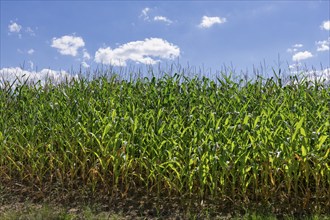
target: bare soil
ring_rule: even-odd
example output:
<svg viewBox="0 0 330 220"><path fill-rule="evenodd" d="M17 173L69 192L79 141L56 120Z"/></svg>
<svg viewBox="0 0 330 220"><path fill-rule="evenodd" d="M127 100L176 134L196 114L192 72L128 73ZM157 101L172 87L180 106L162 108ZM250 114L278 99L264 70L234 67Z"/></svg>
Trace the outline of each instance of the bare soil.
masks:
<svg viewBox="0 0 330 220"><path fill-rule="evenodd" d="M257 201L243 201L232 198L221 198L211 201L196 198L168 197L160 195L155 195L147 194L137 189L131 192L123 194L119 192L106 193L101 190L94 192L87 192L79 189L69 190L58 187L40 189L35 186L27 186L21 183L13 182L10 184L0 185L0 215L9 211L13 211L21 213L29 212L29 210L41 210L45 207L49 207L55 215L63 212L72 216L76 219L86 219L86 213L92 214L93 219L230 219L234 217L244 216L255 212L261 215L273 216L278 219L282 219L288 216L299 218L307 217L314 214L309 206L317 206L320 205L318 214L330 216L330 210L326 211L323 206L326 204L312 203L304 209L300 206L298 201L284 202L279 200L277 205L272 200L267 204L262 204ZM319 209L315 207L313 210Z"/></svg>

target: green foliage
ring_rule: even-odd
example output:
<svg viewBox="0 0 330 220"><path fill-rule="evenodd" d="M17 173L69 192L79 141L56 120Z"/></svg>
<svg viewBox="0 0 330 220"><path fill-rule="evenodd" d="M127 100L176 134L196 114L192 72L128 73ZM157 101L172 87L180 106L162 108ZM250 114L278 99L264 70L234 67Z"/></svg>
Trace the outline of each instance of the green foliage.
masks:
<svg viewBox="0 0 330 220"><path fill-rule="evenodd" d="M0 98L0 179L17 179L39 186L50 183L58 183L65 187L83 186L91 190L119 190L124 193L139 187L158 194L189 196L197 196L201 198L232 198L268 200L280 196L305 198L307 204L311 198L315 199L330 195L330 105L330 88L322 84L312 85L306 83L282 85L281 81L272 79L243 82L237 82L225 76L214 81L206 78L187 78L179 73L171 77L135 79L131 81L119 80L115 77L100 77L89 81L85 79L74 80L56 86L49 83L43 87L37 85L23 85L8 89L1 89Z"/></svg>

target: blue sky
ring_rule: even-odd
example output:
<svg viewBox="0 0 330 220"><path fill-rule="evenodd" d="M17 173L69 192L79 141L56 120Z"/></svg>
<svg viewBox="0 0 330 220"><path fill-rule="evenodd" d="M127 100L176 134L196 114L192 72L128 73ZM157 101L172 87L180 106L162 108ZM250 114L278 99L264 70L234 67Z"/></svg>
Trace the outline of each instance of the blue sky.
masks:
<svg viewBox="0 0 330 220"><path fill-rule="evenodd" d="M253 65L258 66L265 61L268 68L276 67L279 57L284 67L304 66L319 69L321 63L324 69L330 66L329 56L330 10L329 1L50 1L1 1L1 48L0 71L21 67L23 63L26 71L40 71L45 68L53 71L66 70L79 70L79 67L94 69L102 64L110 64L114 66L131 66L144 64L164 65L178 62L184 66L188 65L213 71L219 70L224 66L232 65L238 71L247 69L251 72Z"/></svg>

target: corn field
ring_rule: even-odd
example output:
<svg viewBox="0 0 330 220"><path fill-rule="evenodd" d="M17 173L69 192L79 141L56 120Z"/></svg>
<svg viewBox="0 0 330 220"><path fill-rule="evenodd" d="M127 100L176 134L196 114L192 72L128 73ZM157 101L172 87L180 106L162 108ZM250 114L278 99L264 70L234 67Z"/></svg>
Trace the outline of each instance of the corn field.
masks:
<svg viewBox="0 0 330 220"><path fill-rule="evenodd" d="M74 189L78 187L94 192L120 192L124 194L139 189L146 193L150 193L158 197L169 197L173 196L214 200L227 198L234 201L264 202L283 200L303 201L297 207L324 210L330 206L330 86L321 82L291 77L285 83L278 77L265 79L259 77L252 81L237 80L224 76L212 80L206 77L186 77L182 74L174 74L173 76L165 75L161 77L139 78L132 80L119 80L116 75L102 76L89 80L83 78L75 79L55 85L50 82L42 86L37 83L14 86L6 82L0 92L0 183L8 184L16 181L41 188L46 185ZM316 208L309 204L320 204Z"/></svg>

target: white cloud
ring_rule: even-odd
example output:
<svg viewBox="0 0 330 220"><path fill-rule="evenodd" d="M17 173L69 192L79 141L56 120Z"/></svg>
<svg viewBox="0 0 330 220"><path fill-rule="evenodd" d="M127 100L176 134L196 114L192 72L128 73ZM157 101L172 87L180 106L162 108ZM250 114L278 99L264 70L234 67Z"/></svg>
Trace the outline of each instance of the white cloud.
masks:
<svg viewBox="0 0 330 220"><path fill-rule="evenodd" d="M170 43L165 40L158 38L148 38L143 41L135 41L124 44L114 49L109 48L111 47L104 48L100 48L96 51L95 56L95 62L99 63L108 64L116 66L126 66L126 61L130 60L138 63L149 64L154 64L160 61L153 59L157 57L161 59L172 59L180 55L180 51L179 47Z"/></svg>
<svg viewBox="0 0 330 220"><path fill-rule="evenodd" d="M11 21L9 25L8 26L9 31L8 35L14 34L14 33L18 34L18 37L21 38L23 33L27 33L31 36L36 36L36 35L34 31L31 27L26 27L24 30L22 26L15 22Z"/></svg>
<svg viewBox="0 0 330 220"><path fill-rule="evenodd" d="M86 49L83 49L83 60L90 60L91 58L90 54L88 53Z"/></svg>
<svg viewBox="0 0 330 220"><path fill-rule="evenodd" d="M9 32L15 33L19 33L22 28L22 26L14 22L11 22L10 26L9 24L8 26Z"/></svg>
<svg viewBox="0 0 330 220"><path fill-rule="evenodd" d="M86 61L90 60L91 58L90 54L89 54L85 48L83 50L83 55L82 59L83 61L81 62L81 66L84 68L89 68L90 66Z"/></svg>
<svg viewBox="0 0 330 220"><path fill-rule="evenodd" d="M328 83L330 83L330 68L328 68L321 71L318 71L316 74L318 80L323 81L323 80L327 82Z"/></svg>
<svg viewBox="0 0 330 220"><path fill-rule="evenodd" d="M287 52L292 53L298 51L298 49L296 48L289 48L288 47Z"/></svg>
<svg viewBox="0 0 330 220"><path fill-rule="evenodd" d="M31 27L27 27L25 30L26 33L30 34L30 36L36 36L35 32L33 31Z"/></svg>
<svg viewBox="0 0 330 220"><path fill-rule="evenodd" d="M328 40L320 41L316 42L317 47L317 51L329 51L330 47L329 49L330 43L330 38L329 36Z"/></svg>
<svg viewBox="0 0 330 220"><path fill-rule="evenodd" d="M79 48L84 47L85 44L82 38L80 37L70 36L66 35L59 38L53 38L51 47L58 49L59 53L61 53L63 55L67 55L76 56Z"/></svg>
<svg viewBox="0 0 330 220"><path fill-rule="evenodd" d="M290 70L295 70L301 68L302 64L297 62L298 63L296 63L289 65L289 70L292 71Z"/></svg>
<svg viewBox="0 0 330 220"><path fill-rule="evenodd" d="M18 48L17 51L18 53L23 54L27 54L32 55L35 51L35 50L31 48L32 49L26 50L24 50L24 51Z"/></svg>
<svg viewBox="0 0 330 220"><path fill-rule="evenodd" d="M28 62L28 63L30 67L31 71L33 69L34 65L34 64L31 60L29 61Z"/></svg>
<svg viewBox="0 0 330 220"><path fill-rule="evenodd" d="M171 24L173 22L171 20L166 17L162 16L155 16L154 19L154 21L159 21L167 23L167 24Z"/></svg>
<svg viewBox="0 0 330 220"><path fill-rule="evenodd" d="M30 49L26 52L31 55L35 52L34 49Z"/></svg>
<svg viewBox="0 0 330 220"><path fill-rule="evenodd" d="M295 48L299 48L303 47L303 44L294 44L293 47Z"/></svg>
<svg viewBox="0 0 330 220"><path fill-rule="evenodd" d="M303 47L303 44L295 44L291 46L293 47L292 48L288 48L287 51L287 52L291 53L296 52L299 50L297 49Z"/></svg>
<svg viewBox="0 0 330 220"><path fill-rule="evenodd" d="M306 78L307 81L315 82L314 81L320 82L326 84L330 84L330 68L327 68L327 69L315 71L309 71L304 74L303 74Z"/></svg>
<svg viewBox="0 0 330 220"><path fill-rule="evenodd" d="M311 70L313 71L305 70L301 69L302 65L300 63L298 67L297 65L296 67L291 69L290 74L298 76L298 81L302 80L307 82L311 82L313 84L316 80L316 82L325 84L326 85L330 85L330 68L328 68L321 70ZM288 85L294 83L292 84L296 84L299 82L295 79L292 81L288 81L286 84Z"/></svg>
<svg viewBox="0 0 330 220"><path fill-rule="evenodd" d="M71 75L69 74L65 71L57 71L49 69L42 69L40 72L23 70L21 68L17 67L12 67L10 68L6 68L0 69L0 88L4 88L6 82L10 84L14 84L14 86L27 82L27 84L32 84L36 83L40 80L41 85L44 85L49 79L52 83L57 84L63 82L67 79L79 78L78 77L77 75ZM31 63L33 68L33 64L32 62L30 63L29 63L31 68Z"/></svg>
<svg viewBox="0 0 330 220"><path fill-rule="evenodd" d="M306 59L313 57L312 53L308 52L310 51L305 51L303 52L299 52L293 55L292 58L293 61L298 61Z"/></svg>
<svg viewBox="0 0 330 220"><path fill-rule="evenodd" d="M321 26L321 29L328 30L330 30L330 20L326 21L324 21Z"/></svg>
<svg viewBox="0 0 330 220"><path fill-rule="evenodd" d="M151 9L148 7L144 8L141 12L140 17L142 17L145 21L149 21L149 22L151 21L150 16ZM163 22L167 24L169 24L174 23L171 20L164 16L163 16L158 15L153 17L153 21L159 22Z"/></svg>
<svg viewBox="0 0 330 220"><path fill-rule="evenodd" d="M145 8L141 11L141 13L140 17L143 17L144 20L149 20L149 15L148 14L150 10L151 9L147 7Z"/></svg>
<svg viewBox="0 0 330 220"><path fill-rule="evenodd" d="M209 28L216 24L221 24L226 22L227 20L226 18L214 17L203 16L202 19L201 24L200 22L199 27L204 28Z"/></svg>
<svg viewBox="0 0 330 220"><path fill-rule="evenodd" d="M91 66L89 65L84 61L82 63L81 61L81 66L85 68L89 68Z"/></svg>

